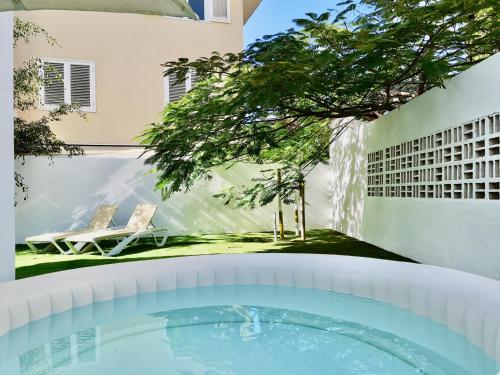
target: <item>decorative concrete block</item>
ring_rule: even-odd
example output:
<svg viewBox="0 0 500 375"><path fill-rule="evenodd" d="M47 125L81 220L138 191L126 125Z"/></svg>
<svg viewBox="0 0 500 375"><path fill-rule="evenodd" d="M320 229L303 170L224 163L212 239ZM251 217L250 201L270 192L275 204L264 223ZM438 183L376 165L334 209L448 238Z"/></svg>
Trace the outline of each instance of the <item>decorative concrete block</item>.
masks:
<svg viewBox="0 0 500 375"><path fill-rule="evenodd" d="M436 199L457 199L500 200L500 151L500 132L498 128L500 121L500 113L494 113L422 137L386 147L385 150L380 150L367 154L367 193L370 197Z"/></svg>

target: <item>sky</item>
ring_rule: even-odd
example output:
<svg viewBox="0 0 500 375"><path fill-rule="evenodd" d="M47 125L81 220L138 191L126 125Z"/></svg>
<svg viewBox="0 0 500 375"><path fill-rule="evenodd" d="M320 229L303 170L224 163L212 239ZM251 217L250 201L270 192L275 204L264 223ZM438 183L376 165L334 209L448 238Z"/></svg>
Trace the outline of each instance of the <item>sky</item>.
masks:
<svg viewBox="0 0 500 375"><path fill-rule="evenodd" d="M245 26L245 45L249 44L265 35L284 31L294 26L292 19L303 18L307 12L320 13L327 11L329 8L333 8L340 0L262 0L262 2Z"/></svg>

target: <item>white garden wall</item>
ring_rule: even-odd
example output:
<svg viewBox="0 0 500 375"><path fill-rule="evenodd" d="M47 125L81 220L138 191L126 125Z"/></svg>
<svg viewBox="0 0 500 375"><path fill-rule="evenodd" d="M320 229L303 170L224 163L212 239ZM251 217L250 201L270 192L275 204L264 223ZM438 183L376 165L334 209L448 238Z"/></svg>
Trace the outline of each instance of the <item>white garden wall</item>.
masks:
<svg viewBox="0 0 500 375"><path fill-rule="evenodd" d="M24 166L18 161L16 167L23 175L29 188L29 199L22 202L22 193L18 197L19 204L16 208L16 242L22 244L27 236L50 231L58 231L84 226L89 220L98 205L105 203L114 203L120 206L115 218L116 224L125 225L135 205L145 202L157 203L161 208L154 219L155 225L167 225L171 234L216 233L267 231L273 231L273 214L277 209L277 204L253 210L246 210L224 206L223 202L211 196L230 184L237 186L248 182L251 176L257 176L262 167L247 165L236 166L228 170L221 170L212 181L200 182L188 194L180 193L176 194L165 202L162 201L159 193L154 191L155 176L148 173L149 168L143 164L143 160L133 156L88 156L74 158L56 157L51 164L47 158L28 157ZM331 226L329 222L328 167L320 165L310 176L306 190L307 212L306 223L309 228L327 228ZM285 229L293 230L293 207L285 207Z"/></svg>
<svg viewBox="0 0 500 375"><path fill-rule="evenodd" d="M0 228L2 228L0 239L0 282L14 279L15 272L14 261L14 224L13 220L14 214L13 204L14 184L14 164L13 157L14 153L13 110L13 16L11 11L4 13L0 13L0 185Z"/></svg>
<svg viewBox="0 0 500 375"><path fill-rule="evenodd" d="M500 130L500 54L497 54L447 82L446 89L434 89L400 108L369 124L356 123L331 149L332 228L424 263L460 269L500 279L500 174L497 170L500 163L500 146L494 144L499 140ZM380 181L371 180L372 194L381 196L368 196L368 154L373 155L369 165L374 168L378 150L382 170L370 170L370 176L380 175ZM476 119L484 119L484 133L482 123ZM441 131L451 128L449 134ZM428 143L424 150L422 142ZM448 134L452 139L447 143ZM454 139L456 130L458 138Z"/></svg>

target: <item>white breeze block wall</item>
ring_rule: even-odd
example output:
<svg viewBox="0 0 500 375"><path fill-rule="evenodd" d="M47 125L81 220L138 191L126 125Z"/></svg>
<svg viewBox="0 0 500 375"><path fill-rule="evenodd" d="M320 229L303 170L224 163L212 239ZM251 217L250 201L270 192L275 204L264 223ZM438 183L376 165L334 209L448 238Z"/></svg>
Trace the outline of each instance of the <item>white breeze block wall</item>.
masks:
<svg viewBox="0 0 500 375"><path fill-rule="evenodd" d="M333 228L347 234L424 263L454 268L496 278L500 277L500 54L497 54L447 82L446 89L435 89L370 124L356 123L331 150L331 183Z"/></svg>
<svg viewBox="0 0 500 375"><path fill-rule="evenodd" d="M167 225L170 235L202 233L221 233L267 231L273 231L273 212L277 210L276 204L253 210L226 207L221 200L211 196L229 185L239 186L249 181L250 176L258 176L262 167L247 165L240 165L227 170L220 170L211 181L199 182L188 194L178 193L163 203L160 194L154 191L155 176L147 172L151 169L143 164L143 160L132 157L110 157L86 156L72 158L56 157L52 165L47 158L28 157L24 166L19 160L16 165L17 170L22 173L29 188L29 197L27 201L22 201L22 193L18 198L19 203L16 209L16 243L23 243L26 236L55 231L63 231L84 226L88 223L98 205L106 203L120 205L114 220L120 225L125 225L136 204L147 202L159 204L160 208L153 221L157 225ZM329 205L328 178L328 166L320 166L311 174L307 183L306 200L308 204L306 222L309 228L331 228ZM293 231L293 207L285 206L285 229Z"/></svg>

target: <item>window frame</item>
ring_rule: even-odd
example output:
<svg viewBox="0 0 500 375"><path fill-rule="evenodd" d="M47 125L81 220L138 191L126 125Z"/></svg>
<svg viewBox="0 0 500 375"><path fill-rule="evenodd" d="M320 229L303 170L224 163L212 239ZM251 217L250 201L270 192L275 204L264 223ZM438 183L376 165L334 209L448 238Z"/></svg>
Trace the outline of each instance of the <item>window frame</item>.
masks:
<svg viewBox="0 0 500 375"><path fill-rule="evenodd" d="M227 4L227 16L226 18L214 17L213 14L213 0L204 0L205 4L205 20L210 22L231 23L231 0L225 0Z"/></svg>
<svg viewBox="0 0 500 375"><path fill-rule="evenodd" d="M44 67L45 63L63 64L64 68L64 76L63 80L64 90L64 104L71 105L71 65L82 65L89 66L90 70L90 106L82 106L78 109L83 112L88 112L93 113L97 112L96 103L96 65L95 61L88 61L67 59L49 58L41 58L41 76L44 77ZM58 105L45 104L45 84L43 84L40 90L40 97L39 106L41 110L50 111L58 108Z"/></svg>

